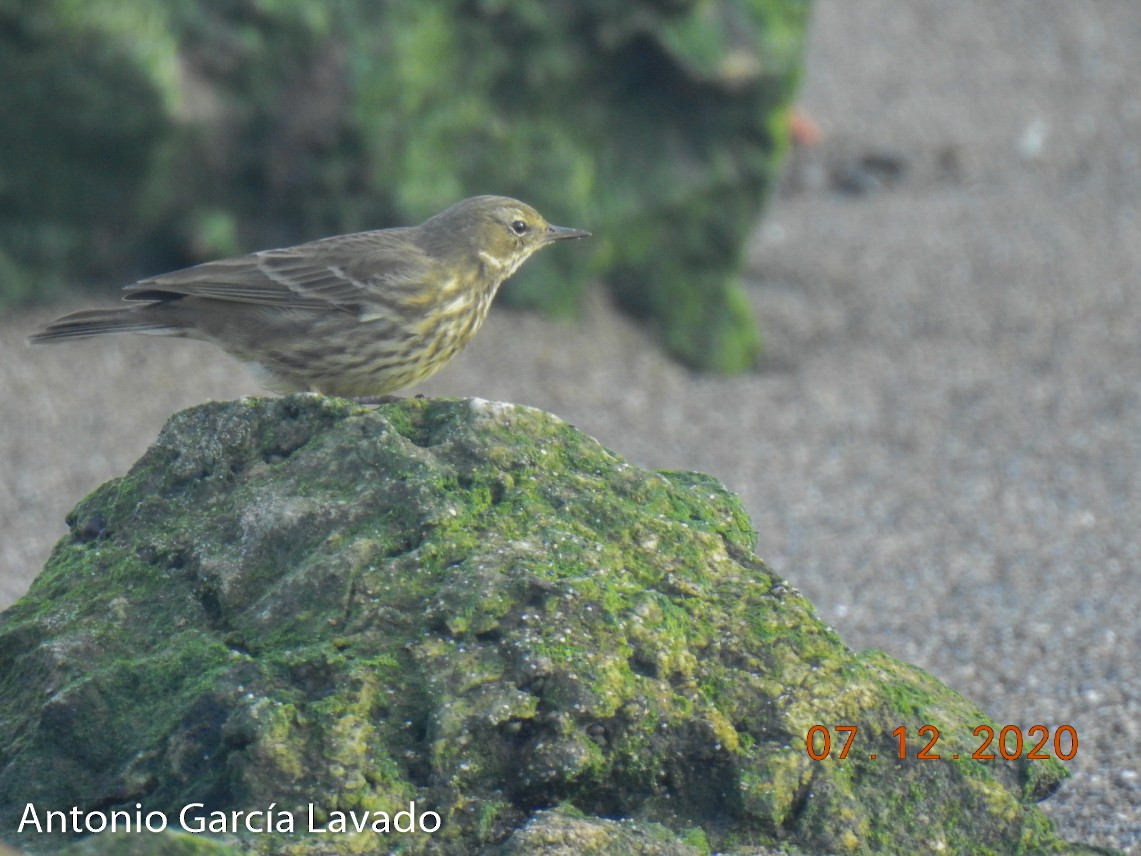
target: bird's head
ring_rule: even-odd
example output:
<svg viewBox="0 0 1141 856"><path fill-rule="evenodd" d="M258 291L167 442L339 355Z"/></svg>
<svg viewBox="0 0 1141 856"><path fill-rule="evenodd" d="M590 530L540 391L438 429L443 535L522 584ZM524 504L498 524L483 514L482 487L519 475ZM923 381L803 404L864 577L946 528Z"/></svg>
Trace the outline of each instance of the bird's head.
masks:
<svg viewBox="0 0 1141 856"><path fill-rule="evenodd" d="M588 237L590 232L550 224L532 207L515 199L499 196L477 196L459 202L421 224L427 251L438 258L453 258L459 256L482 265L502 278L508 277L538 249L555 241Z"/></svg>

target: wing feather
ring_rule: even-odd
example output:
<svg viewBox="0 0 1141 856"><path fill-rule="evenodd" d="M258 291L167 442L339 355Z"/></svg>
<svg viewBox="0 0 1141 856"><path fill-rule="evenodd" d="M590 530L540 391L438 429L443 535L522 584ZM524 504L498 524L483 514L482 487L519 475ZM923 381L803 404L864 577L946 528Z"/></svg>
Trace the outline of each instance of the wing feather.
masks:
<svg viewBox="0 0 1141 856"><path fill-rule="evenodd" d="M398 309L402 296L418 290L429 277L431 262L415 240L408 240L407 229L400 228L331 237L288 248L264 251L230 259L210 262L146 279L124 288L125 301L162 301L187 296L288 308L319 308L333 306L380 317Z"/></svg>

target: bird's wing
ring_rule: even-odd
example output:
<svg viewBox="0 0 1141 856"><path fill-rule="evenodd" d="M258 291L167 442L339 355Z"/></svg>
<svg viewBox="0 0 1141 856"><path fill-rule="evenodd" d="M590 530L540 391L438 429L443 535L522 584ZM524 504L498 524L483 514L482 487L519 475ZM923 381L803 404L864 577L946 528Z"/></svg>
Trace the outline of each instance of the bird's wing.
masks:
<svg viewBox="0 0 1141 856"><path fill-rule="evenodd" d="M402 293L416 288L428 275L430 261L415 242L403 239L402 230L392 229L327 238L290 248L264 251L230 259L210 262L139 281L124 288L124 300L163 301L183 295L288 308L327 308L331 305L351 311L374 313L387 301L399 301Z"/></svg>

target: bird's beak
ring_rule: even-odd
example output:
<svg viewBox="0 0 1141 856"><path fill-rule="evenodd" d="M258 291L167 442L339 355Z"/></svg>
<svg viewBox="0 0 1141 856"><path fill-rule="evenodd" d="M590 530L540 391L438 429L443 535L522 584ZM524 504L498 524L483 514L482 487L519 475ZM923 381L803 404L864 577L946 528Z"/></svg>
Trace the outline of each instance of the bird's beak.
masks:
<svg viewBox="0 0 1141 856"><path fill-rule="evenodd" d="M590 232L583 230L553 225L549 225L547 231L544 236L544 240L548 242L589 237L592 236Z"/></svg>

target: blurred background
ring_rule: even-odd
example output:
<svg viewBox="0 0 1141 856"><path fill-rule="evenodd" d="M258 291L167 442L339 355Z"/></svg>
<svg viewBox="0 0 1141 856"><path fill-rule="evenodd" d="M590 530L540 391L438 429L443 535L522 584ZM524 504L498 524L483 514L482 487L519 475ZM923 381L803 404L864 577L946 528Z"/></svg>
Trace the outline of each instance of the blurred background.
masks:
<svg viewBox="0 0 1141 856"><path fill-rule="evenodd" d="M542 13L501 2L369 5L421 9L398 26L285 2L179 3L0 3L0 287L6 306L0 319L0 520L0 606L22 593L66 528L63 516L90 489L130 467L172 412L202 401L262 393L242 367L207 344L128 337L29 349L24 337L56 313L113 300L119 285L182 264L342 231L414 222L471 192L505 192L532 202L552 220L593 230L591 252L556 254L520 274L471 346L418 393L512 400L554 412L640 466L708 471L741 495L759 533L758 553L809 597L852 648L877 647L926 669L979 703L999 724L1073 726L1081 739L1070 782L1044 805L1067 838L1141 854L1141 88L1141 9L1134 0L884 0L765 3L631 3L629 16L594 2L541 4ZM510 45L514 61L475 71L481 37ZM53 128L32 120L45 98L58 105ZM87 71L63 80L69 62Z"/></svg>

